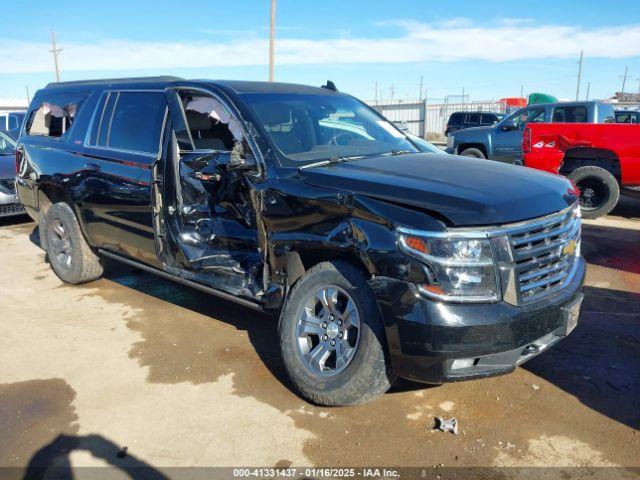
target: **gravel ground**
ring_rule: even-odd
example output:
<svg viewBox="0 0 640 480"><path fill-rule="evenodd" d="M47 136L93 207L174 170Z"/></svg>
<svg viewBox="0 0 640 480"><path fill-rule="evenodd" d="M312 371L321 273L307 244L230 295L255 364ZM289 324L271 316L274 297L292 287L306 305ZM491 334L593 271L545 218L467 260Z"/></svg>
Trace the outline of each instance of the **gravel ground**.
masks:
<svg viewBox="0 0 640 480"><path fill-rule="evenodd" d="M104 279L80 286L66 286L53 274L36 242L35 224L26 220L0 220L0 450L0 466L17 468L0 472L20 478L28 465L100 466L110 464L123 468L146 464L169 476L168 466L332 466L520 467L537 466L574 467L640 467L640 200L624 199L611 216L584 225L583 252L589 264L585 289L586 297L579 326L567 339L507 376L439 386L402 382L376 402L363 406L330 409L311 406L292 391L279 358L274 319L121 265L110 264ZM460 435L433 431L434 415L458 418ZM597 470L637 478L638 470Z"/></svg>

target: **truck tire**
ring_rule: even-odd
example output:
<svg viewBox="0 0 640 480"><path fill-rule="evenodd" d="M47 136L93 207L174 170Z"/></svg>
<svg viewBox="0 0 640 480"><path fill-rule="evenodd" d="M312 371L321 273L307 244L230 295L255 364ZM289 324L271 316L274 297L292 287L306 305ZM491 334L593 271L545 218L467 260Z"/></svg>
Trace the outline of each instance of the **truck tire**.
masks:
<svg viewBox="0 0 640 480"><path fill-rule="evenodd" d="M303 396L316 404L328 406L342 406L366 403L387 391L393 380L387 359L385 334L376 300L363 275L355 267L345 262L333 261L320 263L313 267L297 282L290 293L280 319L279 329L281 352L286 370L294 385Z"/></svg>
<svg viewBox="0 0 640 480"><path fill-rule="evenodd" d="M44 224L45 230L44 234L46 249L51 266L56 275L66 283L79 284L98 279L103 274L103 266L102 259L93 252L87 243L81 231L75 215L69 205L65 203L57 203L52 205L47 214Z"/></svg>
<svg viewBox="0 0 640 480"><path fill-rule="evenodd" d="M579 167L567 176L577 186L581 193L580 202L582 216L587 219L595 219L607 214L614 208L618 201L620 193L618 182L610 172L600 167L592 166Z"/></svg>
<svg viewBox="0 0 640 480"><path fill-rule="evenodd" d="M486 159L485 155L479 149L473 148L466 148L459 154L461 155L475 158Z"/></svg>

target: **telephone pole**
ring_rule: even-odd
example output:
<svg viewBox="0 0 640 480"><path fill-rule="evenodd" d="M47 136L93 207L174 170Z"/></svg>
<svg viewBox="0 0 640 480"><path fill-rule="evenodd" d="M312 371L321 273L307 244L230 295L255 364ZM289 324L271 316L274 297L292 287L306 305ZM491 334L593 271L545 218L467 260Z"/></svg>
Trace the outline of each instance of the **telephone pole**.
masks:
<svg viewBox="0 0 640 480"><path fill-rule="evenodd" d="M28 85L25 85L26 90L27 104L28 106L30 103L30 98L29 89Z"/></svg>
<svg viewBox="0 0 640 480"><path fill-rule="evenodd" d="M58 56L62 49L58 49L56 46L56 41L55 32L51 31L52 50L51 48L50 52L53 54L55 70L56 78L56 82L60 82L60 74L59 69Z"/></svg>
<svg viewBox="0 0 640 480"><path fill-rule="evenodd" d="M419 99L420 101L423 97L423 75L421 75L420 80L420 88Z"/></svg>
<svg viewBox="0 0 640 480"><path fill-rule="evenodd" d="M588 82L587 86L586 101L590 100L589 99L590 91L590 82Z"/></svg>
<svg viewBox="0 0 640 480"><path fill-rule="evenodd" d="M583 64L583 50L581 50L580 58L578 63L579 65L576 95L576 101L578 101L579 100L580 88L582 74Z"/></svg>
<svg viewBox="0 0 640 480"><path fill-rule="evenodd" d="M640 102L640 78L635 79L639 82L637 97L636 101L639 102Z"/></svg>
<svg viewBox="0 0 640 480"><path fill-rule="evenodd" d="M376 80L375 85L375 104L377 105L379 103L378 100L378 83Z"/></svg>
<svg viewBox="0 0 640 480"><path fill-rule="evenodd" d="M270 15L270 27L269 50L269 81L274 83L275 79L274 65L275 47L275 29L276 7L276 0L271 0Z"/></svg>
<svg viewBox="0 0 640 480"><path fill-rule="evenodd" d="M623 78L622 88L620 101L624 101L624 91L625 89L628 72L628 66L625 67L625 72Z"/></svg>

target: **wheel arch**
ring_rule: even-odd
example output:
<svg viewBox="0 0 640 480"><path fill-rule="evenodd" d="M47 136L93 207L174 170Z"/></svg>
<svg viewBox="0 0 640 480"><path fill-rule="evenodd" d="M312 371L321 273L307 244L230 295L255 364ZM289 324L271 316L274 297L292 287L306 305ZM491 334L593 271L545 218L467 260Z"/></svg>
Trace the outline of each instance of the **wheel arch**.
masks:
<svg viewBox="0 0 640 480"><path fill-rule="evenodd" d="M484 144L480 143L466 142L468 143L463 143L459 145L458 149L458 153L461 154L464 150L468 149L473 148L477 149L482 152L486 159L488 156L487 148Z"/></svg>
<svg viewBox="0 0 640 480"><path fill-rule="evenodd" d="M560 174L566 176L578 168L588 166L593 166L602 168L612 174L620 184L622 176L621 165L618 157L615 152L607 149L588 147L577 147L569 150L564 155L559 171Z"/></svg>
<svg viewBox="0 0 640 480"><path fill-rule="evenodd" d="M328 261L342 261L350 264L357 269L368 279L375 273L372 265L366 258L365 254L354 249L336 249L335 246L331 247L323 247L319 245L303 245L286 253L287 284L290 287L310 269L315 265Z"/></svg>
<svg viewBox="0 0 640 480"><path fill-rule="evenodd" d="M73 203L69 192L65 189L54 183L43 183L38 186L38 210L42 219L44 217L52 205L56 203L63 202L68 203L73 208Z"/></svg>

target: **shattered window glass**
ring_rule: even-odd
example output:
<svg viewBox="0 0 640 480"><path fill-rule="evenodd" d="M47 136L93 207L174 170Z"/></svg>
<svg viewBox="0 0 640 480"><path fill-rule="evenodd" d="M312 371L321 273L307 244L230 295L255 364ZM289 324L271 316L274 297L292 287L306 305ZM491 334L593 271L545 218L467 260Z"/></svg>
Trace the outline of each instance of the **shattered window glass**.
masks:
<svg viewBox="0 0 640 480"><path fill-rule="evenodd" d="M27 135L38 136L45 136L58 138L62 137L69 131L86 96L87 95L73 95L59 94L44 97L38 108L32 111L28 119L26 130Z"/></svg>
<svg viewBox="0 0 640 480"><path fill-rule="evenodd" d="M196 149L231 151L236 143L242 141L243 137L241 125L224 104L213 97L209 96L187 94L183 100L186 118Z"/></svg>

